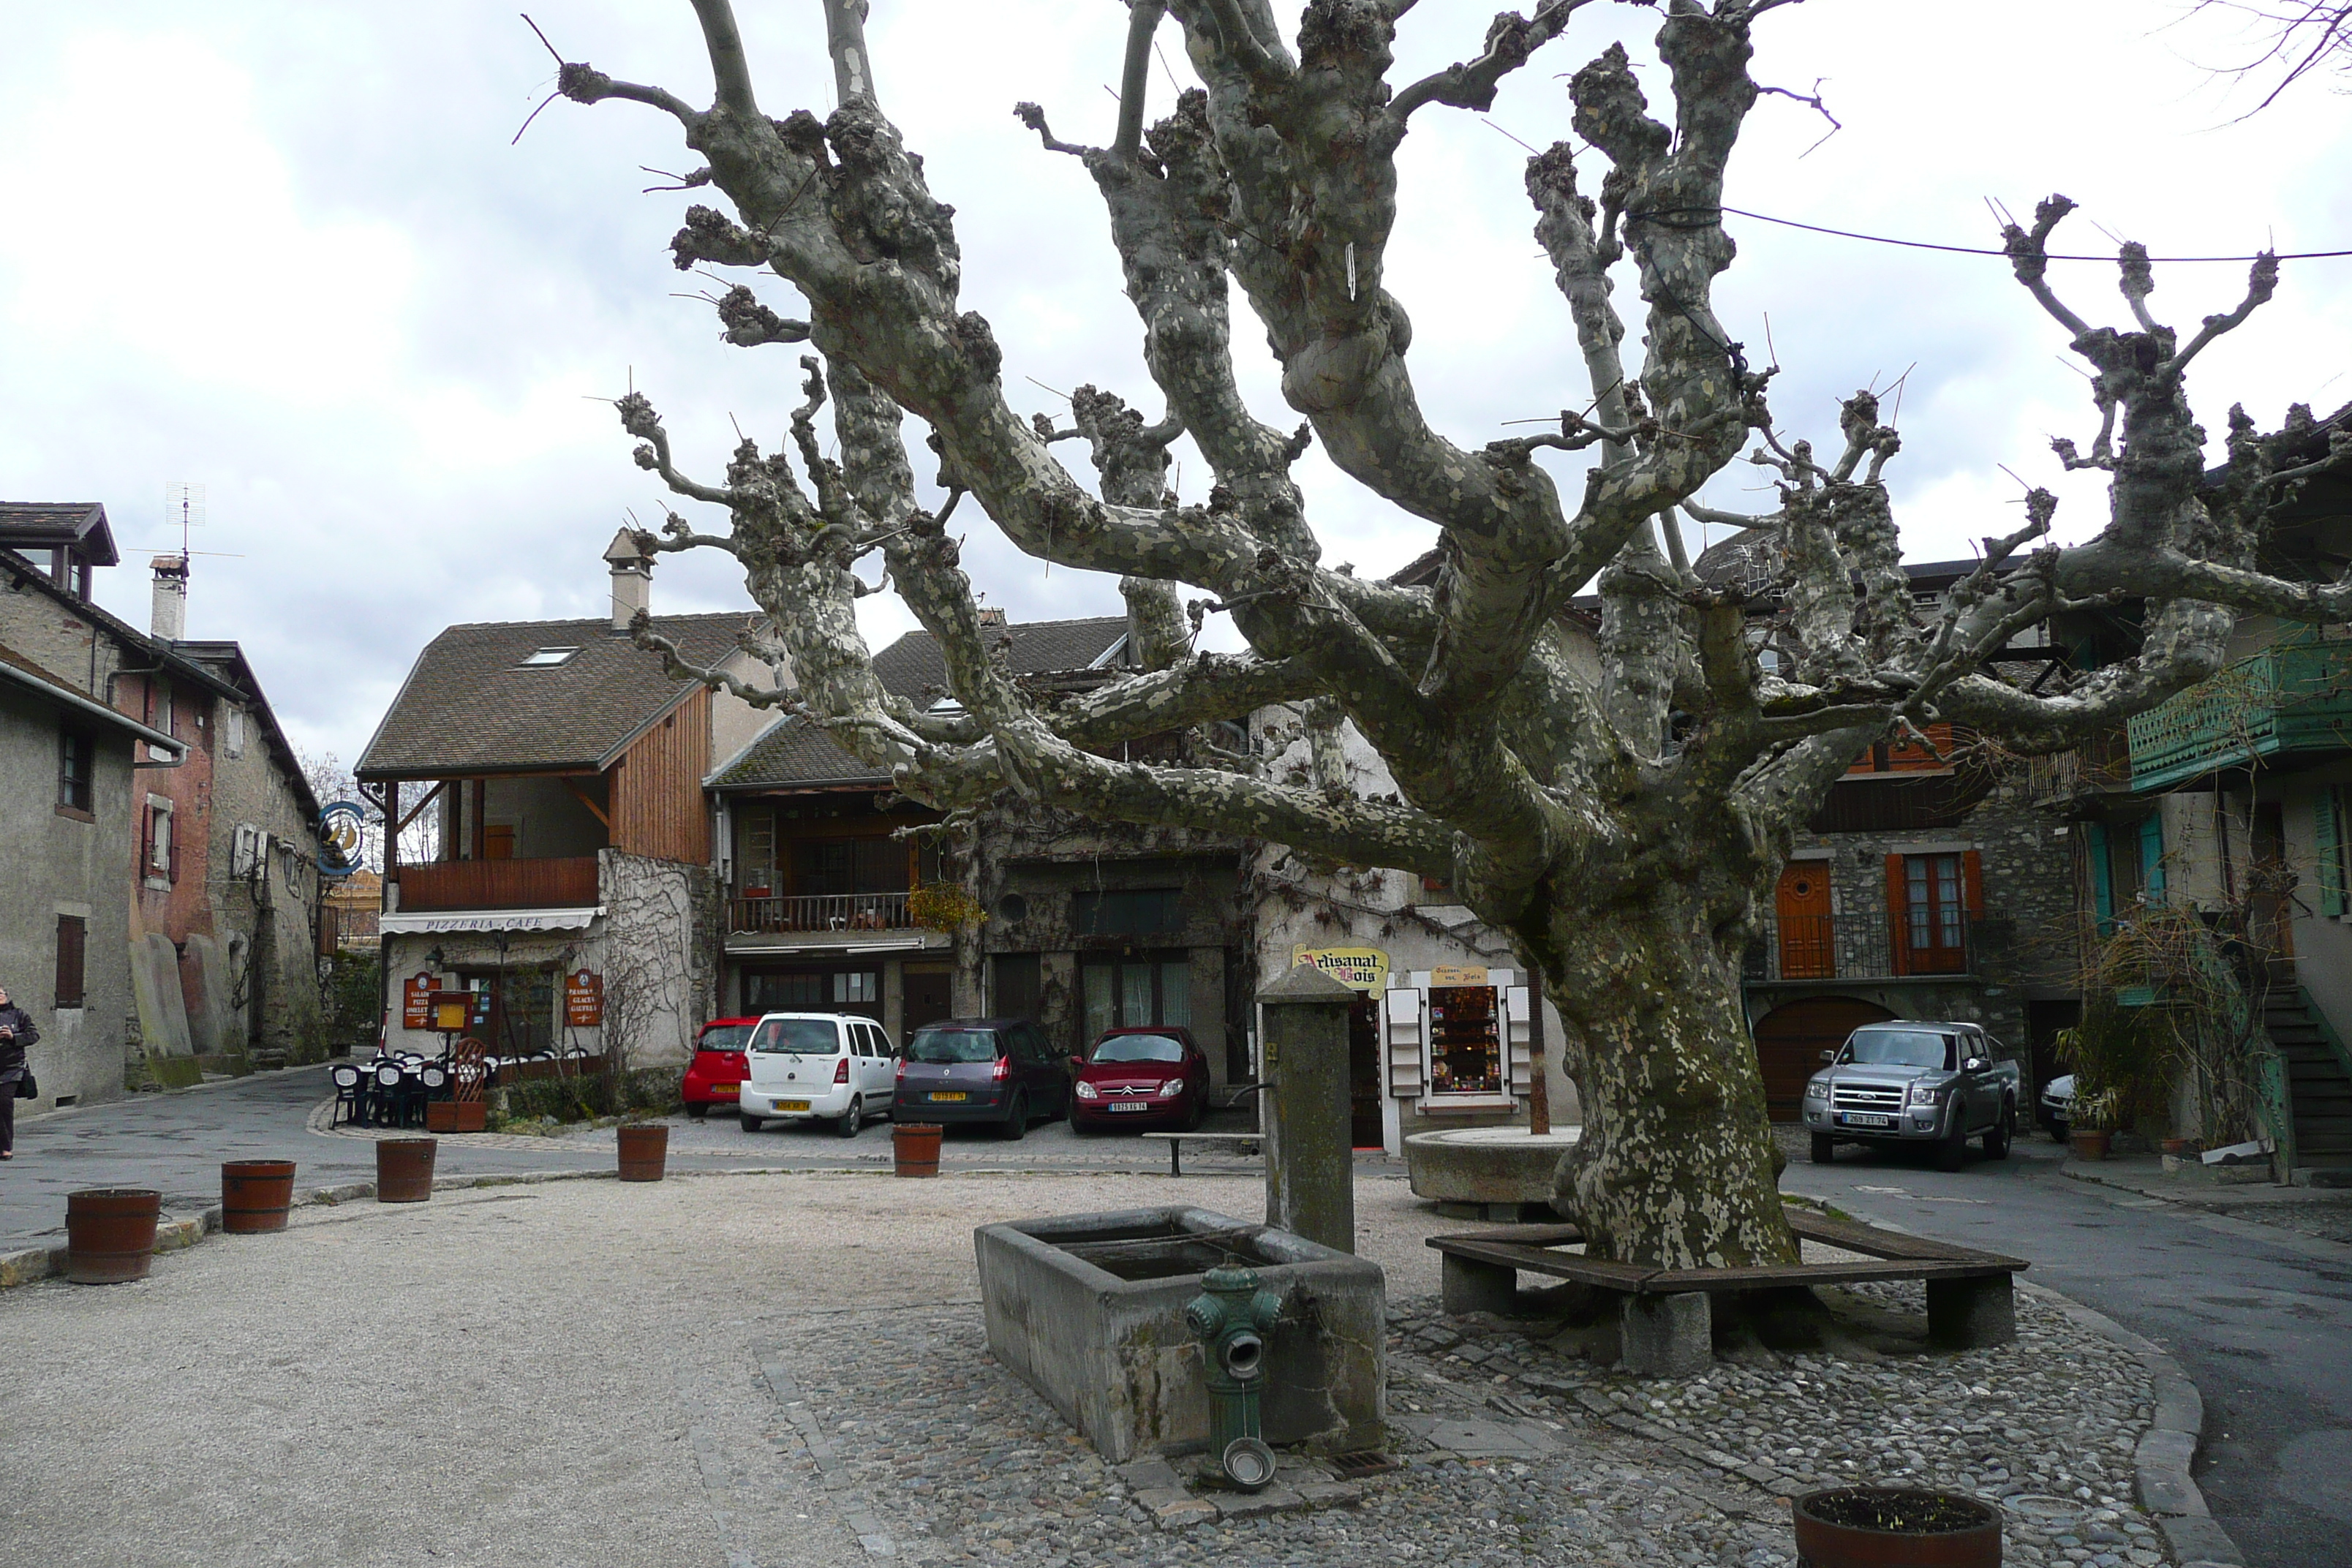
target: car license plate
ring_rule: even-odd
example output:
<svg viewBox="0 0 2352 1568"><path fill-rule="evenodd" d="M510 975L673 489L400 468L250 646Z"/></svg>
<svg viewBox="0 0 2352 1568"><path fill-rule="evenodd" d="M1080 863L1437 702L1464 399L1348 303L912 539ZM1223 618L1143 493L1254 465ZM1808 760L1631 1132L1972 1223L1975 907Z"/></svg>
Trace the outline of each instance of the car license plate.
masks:
<svg viewBox="0 0 2352 1568"><path fill-rule="evenodd" d="M781 1112L806 1112L810 1108L810 1101L805 1100L782 1100L775 1102L777 1110Z"/></svg>
<svg viewBox="0 0 2352 1568"><path fill-rule="evenodd" d="M1108 1106L1108 1110L1114 1112L1143 1111L1151 1109L1150 1102L1135 1101L1128 1102L1114 1102Z"/></svg>
<svg viewBox="0 0 2352 1568"><path fill-rule="evenodd" d="M710 1091L713 1099L739 1098L740 1084L730 1083L713 1085Z"/></svg>
<svg viewBox="0 0 2352 1568"><path fill-rule="evenodd" d="M968 1100L968 1094L963 1091L931 1091L928 1098L934 1102L961 1102Z"/></svg>
<svg viewBox="0 0 2352 1568"><path fill-rule="evenodd" d="M1847 1112L1842 1114L1842 1121L1847 1125L1871 1127L1885 1127L1891 1124L1893 1119L1889 1114Z"/></svg>

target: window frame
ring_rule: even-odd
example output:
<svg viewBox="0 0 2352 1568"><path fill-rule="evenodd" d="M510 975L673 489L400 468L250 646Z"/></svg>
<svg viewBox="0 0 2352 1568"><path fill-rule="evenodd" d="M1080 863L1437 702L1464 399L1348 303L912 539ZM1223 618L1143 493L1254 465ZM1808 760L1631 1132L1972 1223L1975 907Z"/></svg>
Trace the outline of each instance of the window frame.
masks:
<svg viewBox="0 0 2352 1568"><path fill-rule="evenodd" d="M94 822L94 775L97 750L95 741L89 731L68 722L61 722L59 733L58 793L58 811Z"/></svg>

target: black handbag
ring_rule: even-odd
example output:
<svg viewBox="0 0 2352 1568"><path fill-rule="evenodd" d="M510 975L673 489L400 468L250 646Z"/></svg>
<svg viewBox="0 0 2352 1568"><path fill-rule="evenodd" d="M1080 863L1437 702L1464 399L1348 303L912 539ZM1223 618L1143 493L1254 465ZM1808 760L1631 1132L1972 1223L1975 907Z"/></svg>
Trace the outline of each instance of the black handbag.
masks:
<svg viewBox="0 0 2352 1568"><path fill-rule="evenodd" d="M36 1079L31 1069L27 1066L15 1086L15 1098L26 1100L38 1098L39 1093Z"/></svg>

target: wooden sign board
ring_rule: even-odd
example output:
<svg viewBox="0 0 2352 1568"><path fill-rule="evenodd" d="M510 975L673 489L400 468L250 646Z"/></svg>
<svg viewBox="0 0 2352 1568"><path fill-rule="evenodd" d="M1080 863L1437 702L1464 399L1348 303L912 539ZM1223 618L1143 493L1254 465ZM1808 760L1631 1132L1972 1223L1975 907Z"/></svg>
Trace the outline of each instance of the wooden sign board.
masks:
<svg viewBox="0 0 2352 1568"><path fill-rule="evenodd" d="M421 1031L434 1028L431 1008L431 999L434 989L433 977L428 972L420 972L403 982L403 1026L405 1029Z"/></svg>
<svg viewBox="0 0 2352 1568"><path fill-rule="evenodd" d="M584 968L566 975L564 984L564 1011L566 1026L577 1028L602 1027L604 1004L602 977L593 972Z"/></svg>
<svg viewBox="0 0 2352 1568"><path fill-rule="evenodd" d="M1382 950L1368 946L1321 948L1295 943L1293 951L1293 964L1309 964L1328 977L1359 992L1376 992L1384 989L1390 968L1389 955Z"/></svg>
<svg viewBox="0 0 2352 1568"><path fill-rule="evenodd" d="M1483 966L1441 966L1431 970L1430 984L1434 987L1481 986L1488 984L1488 970Z"/></svg>
<svg viewBox="0 0 2352 1568"><path fill-rule="evenodd" d="M487 990L436 990L428 993L429 1022L424 1026L440 1032L459 1032L487 1022L489 994Z"/></svg>

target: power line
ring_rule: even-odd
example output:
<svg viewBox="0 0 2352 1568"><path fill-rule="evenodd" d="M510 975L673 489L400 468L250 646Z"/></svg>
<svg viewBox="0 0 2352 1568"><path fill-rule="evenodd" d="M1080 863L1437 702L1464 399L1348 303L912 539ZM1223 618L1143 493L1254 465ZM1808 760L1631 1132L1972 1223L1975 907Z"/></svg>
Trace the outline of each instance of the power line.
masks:
<svg viewBox="0 0 2352 1568"><path fill-rule="evenodd" d="M1818 234L1907 248L2008 258L2006 249L1969 247L1911 240L1829 227L1727 206L1717 208L1697 207L1668 209L1659 213L1628 213L1629 217L1652 218L1687 213L1717 212ZM2230 256L2148 257L2149 262L2162 264L2219 263L2250 263L2261 258L2252 254ZM2352 258L2352 248L2312 252L2278 254L2277 261ZM2042 260L2116 263L2118 258L2109 255L2065 254L2051 253Z"/></svg>

